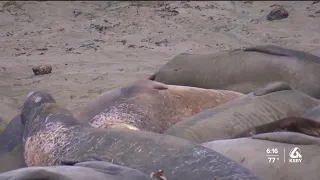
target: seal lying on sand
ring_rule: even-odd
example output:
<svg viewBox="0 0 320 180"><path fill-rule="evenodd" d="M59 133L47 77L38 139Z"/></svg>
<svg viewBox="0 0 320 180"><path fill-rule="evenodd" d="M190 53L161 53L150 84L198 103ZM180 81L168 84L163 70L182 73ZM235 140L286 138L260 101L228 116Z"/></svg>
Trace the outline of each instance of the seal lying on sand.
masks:
<svg viewBox="0 0 320 180"><path fill-rule="evenodd" d="M266 86L257 89L253 92L244 97L232 101L214 108L206 110L188 118L172 126L165 131L164 134L180 137L191 141L200 143L222 139L227 139L239 134L240 133L256 126L275 121L286 117L295 116L300 116L311 109L319 105L320 101L290 87L287 83L281 82L275 82L267 84Z"/></svg>
<svg viewBox="0 0 320 180"><path fill-rule="evenodd" d="M193 54L183 53L178 55L162 67L148 79L167 84L189 86L212 89L221 89L230 90L247 94L267 83L275 81L283 81L289 83L294 88L316 98L320 99L320 85L317 78L320 77L320 57L318 57L302 51L288 49L273 45L266 45L262 46L256 46L243 49L239 49L220 52L212 54Z"/></svg>
<svg viewBox="0 0 320 180"><path fill-rule="evenodd" d="M203 89L199 88L179 86L167 85L158 82L147 80L141 80L129 85L111 90L99 96L84 107L76 117L80 121L85 122L89 120L91 125L98 128L107 128L122 127L131 129L149 131L158 133L162 133L165 129L187 117L191 116L202 111L219 105L240 97L245 96L241 93L224 90Z"/></svg>
<svg viewBox="0 0 320 180"><path fill-rule="evenodd" d="M6 180L10 179L21 180L33 180L37 179L46 180L153 180L149 176L138 171L130 168L115 165L107 162L99 161L88 161L90 162L77 163L72 166L65 166L43 167L33 167L23 168L16 170L11 171L0 174L0 180Z"/></svg>
<svg viewBox="0 0 320 180"><path fill-rule="evenodd" d="M26 167L23 155L24 149L22 141L24 127L21 122L21 116L20 114L16 116L9 122L9 123L4 131L0 136L0 173L3 172L23 167Z"/></svg>
<svg viewBox="0 0 320 180"><path fill-rule="evenodd" d="M247 170L235 162L219 154L200 145L185 140L170 136L144 131L136 131L122 128L108 129L98 129L85 124L81 124L73 117L72 113L56 104L50 94L42 92L31 92L25 101L22 111L22 121L25 126L23 138L25 150L24 157L28 166L36 166L71 165L80 162L99 160L136 169L147 174L160 170L164 170L165 176L169 179L177 179L192 180L196 179L211 180L219 177L230 180L233 179L258 179Z"/></svg>
<svg viewBox="0 0 320 180"><path fill-rule="evenodd" d="M270 179L276 180L291 179L307 180L314 179L320 179L319 170L320 172L320 141L319 136L320 128L320 123L318 122L298 117L291 117L257 127L251 129L252 138L243 138L224 140L220 140L204 143L202 145L213 150L215 150L232 159L242 164L254 173L263 179L269 180ZM307 132L316 135L317 137L307 135L299 132ZM288 132L277 132L279 131L290 131Z"/></svg>

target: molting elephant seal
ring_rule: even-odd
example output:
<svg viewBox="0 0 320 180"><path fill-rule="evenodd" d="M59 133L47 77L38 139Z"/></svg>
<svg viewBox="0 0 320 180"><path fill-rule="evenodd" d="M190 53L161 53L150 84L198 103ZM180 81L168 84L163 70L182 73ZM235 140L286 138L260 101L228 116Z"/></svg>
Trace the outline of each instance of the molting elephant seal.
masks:
<svg viewBox="0 0 320 180"><path fill-rule="evenodd" d="M176 85L180 85L212 89L221 89L230 90L247 94L251 92L265 84L276 81L283 81L288 83L294 88L315 98L320 98L320 85L317 78L320 77L320 57L301 51L294 50L272 45L262 45L239 49L231 50L208 54L193 54L185 53L179 54L159 69L156 73L149 77L149 79L167 84Z"/></svg>
<svg viewBox="0 0 320 180"><path fill-rule="evenodd" d="M125 86L117 88L102 94L85 106L75 118L83 122L89 121L91 126L99 128L127 128L135 130L141 130L159 133L161 133L169 127L185 118L193 115L202 111L225 103L243 96L244 94L236 92L224 90L203 89L199 88L191 87L168 85L150 80L141 80Z"/></svg>
<svg viewBox="0 0 320 180"><path fill-rule="evenodd" d="M166 135L143 131L136 131L122 128L100 129L92 127L86 124L80 123L75 119L72 113L56 104L50 95L42 92L31 92L25 101L22 112L23 112L22 121L25 125L24 133L23 137L25 150L24 157L28 166L39 166L72 165L80 162L91 161L104 161L119 165L126 166L140 171L147 174L160 170L165 171L165 176L169 179L177 179L192 180L197 179L210 180L220 177L227 180L249 179L259 179L237 163L217 153L202 146L189 141ZM33 107L31 110L27 107Z"/></svg>
<svg viewBox="0 0 320 180"><path fill-rule="evenodd" d="M221 139L227 139L237 135L256 126L268 123L284 118L292 116L300 116L311 109L319 105L320 101L297 90L289 88L288 84L284 82L274 82L266 85L245 96L216 107L206 110L179 122L167 129L164 134L175 136L195 142L201 143Z"/></svg>

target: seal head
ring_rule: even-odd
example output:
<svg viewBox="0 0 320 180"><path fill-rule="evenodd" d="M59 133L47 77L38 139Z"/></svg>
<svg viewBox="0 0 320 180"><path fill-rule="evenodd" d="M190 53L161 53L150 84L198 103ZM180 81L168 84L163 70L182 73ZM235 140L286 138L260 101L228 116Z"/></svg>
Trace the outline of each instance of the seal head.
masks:
<svg viewBox="0 0 320 180"><path fill-rule="evenodd" d="M33 91L29 93L24 103L22 108L21 119L23 125L25 125L28 120L30 119L34 119L36 115L37 110L39 111L38 106L39 108L42 104L49 103L55 103L55 101L52 96L48 93L40 91Z"/></svg>

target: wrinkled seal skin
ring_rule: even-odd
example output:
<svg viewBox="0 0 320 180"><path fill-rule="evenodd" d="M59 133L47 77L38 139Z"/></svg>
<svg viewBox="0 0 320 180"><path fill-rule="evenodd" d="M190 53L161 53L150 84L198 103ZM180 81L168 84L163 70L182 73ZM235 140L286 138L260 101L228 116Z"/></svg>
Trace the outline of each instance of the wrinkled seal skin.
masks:
<svg viewBox="0 0 320 180"><path fill-rule="evenodd" d="M320 173L320 140L317 138L299 133L291 132L274 132L272 133L268 133L256 135L252 137L233 139L219 140L205 143L201 145L216 151L240 163L262 179L265 180L294 180L292 179L301 180L313 180L320 179L319 171ZM289 163L289 152L296 147L300 148L302 157L302 163ZM273 163L269 162L266 151L268 149L277 148L279 157L280 158Z"/></svg>
<svg viewBox="0 0 320 180"><path fill-rule="evenodd" d="M166 129L176 123L187 117L189 117L204 110L208 109L238 98L244 96L244 94L225 90L218 90L179 86L168 85L148 80L142 80L126 86L109 91L99 96L94 100L88 103L77 116L77 119L84 122L89 120L91 125L98 128L103 128L126 127L130 129L149 131L158 133L162 133Z"/></svg>
<svg viewBox="0 0 320 180"><path fill-rule="evenodd" d="M315 56L306 52L288 49L273 45L265 45L246 48L242 50L240 49L226 51L210 54L193 54L185 53L179 54L158 70L156 73L149 77L149 79L167 84L176 85L180 85L212 89L221 89L230 90L247 94L267 83L275 81L283 81L289 83L292 87L313 97L320 99L320 84L318 80L320 76L320 57Z"/></svg>
<svg viewBox="0 0 320 180"><path fill-rule="evenodd" d="M16 169L19 168L26 167L24 160L23 152L24 152L23 144L22 140L24 127L22 124L21 119L21 114L15 116L9 123L3 133L1 134L0 139L0 172L3 172Z"/></svg>
<svg viewBox="0 0 320 180"><path fill-rule="evenodd" d="M319 105L320 101L294 89L289 89L285 82L273 82L254 91L246 96L229 102L211 109L209 109L190 117L168 128L164 133L170 135L200 143L222 139L227 139L237 135L256 126L268 123L284 118L292 116L300 116L311 109Z"/></svg>
<svg viewBox="0 0 320 180"><path fill-rule="evenodd" d="M320 122L320 106L318 106L309 111L305 113L302 117L308 118L316 121Z"/></svg>
<svg viewBox="0 0 320 180"><path fill-rule="evenodd" d="M53 100L49 101L45 100L51 98L42 98L44 102L34 106L32 101L39 95L43 97L40 92L30 94L25 103L27 107L35 107L24 116L29 118L25 120L24 141L25 152L24 156L28 166L72 165L79 162L98 160L104 161L136 169L146 174L163 169L168 179L179 179L192 180L196 179L211 180L218 176L229 180L234 179L258 179L247 170L235 162L219 154L200 145L185 140L170 136L144 131L136 131L120 128L108 129L98 129L86 124L80 123L75 119L69 111L57 105Z"/></svg>
<svg viewBox="0 0 320 180"><path fill-rule="evenodd" d="M21 180L33 180L37 179L46 180L152 180L149 176L140 172L136 170L121 166L118 166L110 163L99 161L88 161L90 162L77 163L72 166L65 166L43 167L29 167L11 171L0 174L0 180L6 180L10 179Z"/></svg>

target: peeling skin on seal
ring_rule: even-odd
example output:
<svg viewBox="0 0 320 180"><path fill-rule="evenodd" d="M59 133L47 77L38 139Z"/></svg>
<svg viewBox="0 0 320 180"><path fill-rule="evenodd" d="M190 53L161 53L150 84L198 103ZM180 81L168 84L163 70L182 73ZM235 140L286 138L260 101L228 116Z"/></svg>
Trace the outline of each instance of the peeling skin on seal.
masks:
<svg viewBox="0 0 320 180"><path fill-rule="evenodd" d="M53 165L59 160L55 157L59 157L57 153L61 152L61 150L71 141L68 137L66 132L71 131L63 125L59 123L49 123L46 125L51 127L43 131L38 132L31 136L26 138L25 145L25 150L24 155L26 163L29 166L49 165Z"/></svg>
<svg viewBox="0 0 320 180"><path fill-rule="evenodd" d="M202 111L206 109L214 107L240 97L245 95L244 94L236 92L224 90L203 89L199 88L178 86L171 86L171 84L167 90L156 91L152 90L151 92L147 91L144 93L139 93L129 97L122 98L112 106L108 107L100 113L92 118L89 124L94 127L99 128L110 128L124 124L129 125L137 129L159 133L161 133L174 124L186 118Z"/></svg>
<svg viewBox="0 0 320 180"><path fill-rule="evenodd" d="M176 174L172 174L168 173L169 179L179 173L177 177L184 176L192 176L191 179L199 178L203 179L204 173L207 177L209 174L222 176L228 179L237 179L229 177L233 176L242 179L245 177L251 176L249 172L239 166L237 163L225 158L221 155L203 147L182 139L177 139L171 136L166 136L148 132L129 131L121 129L114 129L102 130L77 122L75 118L69 114L64 112L68 110L57 109L53 112L41 111L35 119L29 119L25 129L24 136L26 137L25 146L25 159L28 166L51 166L64 164L72 164L76 162L81 162L95 160L97 159L118 165L122 165L141 170L149 173L153 166L158 166L153 169L166 168L165 172L172 172L172 168L179 164Z"/></svg>
<svg viewBox="0 0 320 180"><path fill-rule="evenodd" d="M131 105L122 103L111 107L111 109L107 112L103 112L99 114L94 117L93 118L89 124L94 127L99 128L110 128L119 124L127 124L138 129L140 129L138 127L143 123L142 120L145 116L144 112L140 109L140 113L137 113L137 108L135 108L135 111L128 111L128 109L132 109Z"/></svg>

